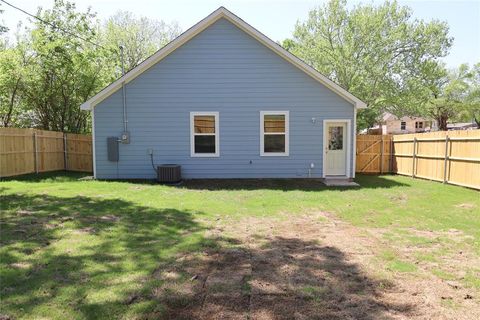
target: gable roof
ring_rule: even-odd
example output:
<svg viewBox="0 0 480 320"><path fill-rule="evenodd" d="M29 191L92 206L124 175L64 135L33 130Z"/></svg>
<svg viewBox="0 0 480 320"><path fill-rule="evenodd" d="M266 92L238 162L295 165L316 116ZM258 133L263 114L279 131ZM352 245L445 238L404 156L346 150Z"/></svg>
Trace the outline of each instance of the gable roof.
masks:
<svg viewBox="0 0 480 320"><path fill-rule="evenodd" d="M337 84L273 41L225 8L221 7L212 13L186 31L121 77L103 89L101 91L81 105L81 110L92 110L95 106L115 92L120 89L123 83L127 84L181 46L203 31L218 20L224 18L249 35L304 72L352 104L357 108L366 108L366 104L362 101Z"/></svg>

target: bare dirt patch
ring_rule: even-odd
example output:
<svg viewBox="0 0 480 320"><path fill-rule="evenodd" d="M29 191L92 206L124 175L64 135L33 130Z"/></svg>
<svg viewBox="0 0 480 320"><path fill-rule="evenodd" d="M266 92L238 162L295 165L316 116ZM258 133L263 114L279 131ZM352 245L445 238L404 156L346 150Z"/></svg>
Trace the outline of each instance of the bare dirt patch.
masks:
<svg viewBox="0 0 480 320"><path fill-rule="evenodd" d="M457 207L467 209L471 209L476 207L475 204L469 203L462 203L455 206Z"/></svg>
<svg viewBox="0 0 480 320"><path fill-rule="evenodd" d="M130 303L146 298L158 300L165 308L146 317L172 319L378 319L476 319L480 317L479 301L476 293L453 281L446 281L420 270L414 274L379 272L379 263L376 255L383 247L382 239L371 235L372 230L356 228L326 213L314 213L302 216L286 216L279 218L246 218L240 221L217 220L211 223L208 236L216 241L217 246L201 252L179 256L174 263L159 267L153 276L163 281L162 285L154 288L149 296L134 300Z"/></svg>
<svg viewBox="0 0 480 320"><path fill-rule="evenodd" d="M118 222L120 219L121 218L115 215L109 214L111 215L105 215L100 217L99 220L101 221L114 222Z"/></svg>

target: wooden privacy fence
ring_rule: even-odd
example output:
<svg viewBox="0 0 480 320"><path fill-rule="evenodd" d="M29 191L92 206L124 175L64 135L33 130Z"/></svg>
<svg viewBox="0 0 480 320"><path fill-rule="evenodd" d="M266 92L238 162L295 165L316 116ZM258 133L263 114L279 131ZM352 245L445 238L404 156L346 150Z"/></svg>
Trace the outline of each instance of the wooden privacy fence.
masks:
<svg viewBox="0 0 480 320"><path fill-rule="evenodd" d="M449 131L388 136L368 135L357 135L357 147L356 172L363 173L384 173L389 172L444 182L473 188L480 189L480 130L470 130L466 131Z"/></svg>
<svg viewBox="0 0 480 320"><path fill-rule="evenodd" d="M356 140L357 142L356 147L356 172L377 174L382 173L387 173L392 172L392 163L391 159L392 155L392 135L357 135Z"/></svg>
<svg viewBox="0 0 480 320"><path fill-rule="evenodd" d="M36 172L43 172L60 170L92 172L92 139L90 135L71 134L67 133L32 129L10 128L0 128L0 177L5 177Z"/></svg>
<svg viewBox="0 0 480 320"><path fill-rule="evenodd" d="M383 173L394 173L440 181L473 188L480 189L480 130L470 130L398 135L357 135L356 172L376 174ZM43 172L59 170L92 172L92 139L90 135L68 134L50 131L30 129L8 128L0 128L0 177L5 177L36 172Z"/></svg>
<svg viewBox="0 0 480 320"><path fill-rule="evenodd" d="M424 134L416 134L398 135L393 137L395 156L393 166L395 173L434 180L474 188L480 189L480 130L436 132Z"/></svg>

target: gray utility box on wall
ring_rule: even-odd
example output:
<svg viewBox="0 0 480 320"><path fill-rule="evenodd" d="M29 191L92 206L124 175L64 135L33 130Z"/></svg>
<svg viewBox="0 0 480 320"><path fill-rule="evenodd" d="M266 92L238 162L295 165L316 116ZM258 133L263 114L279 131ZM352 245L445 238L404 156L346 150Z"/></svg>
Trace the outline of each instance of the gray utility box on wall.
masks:
<svg viewBox="0 0 480 320"><path fill-rule="evenodd" d="M181 167L180 165L172 164L164 164L157 167L157 180L162 183L175 183L181 181Z"/></svg>
<svg viewBox="0 0 480 320"><path fill-rule="evenodd" d="M118 137L108 137L107 140L107 149L108 159L109 161L118 162L119 160L119 152Z"/></svg>

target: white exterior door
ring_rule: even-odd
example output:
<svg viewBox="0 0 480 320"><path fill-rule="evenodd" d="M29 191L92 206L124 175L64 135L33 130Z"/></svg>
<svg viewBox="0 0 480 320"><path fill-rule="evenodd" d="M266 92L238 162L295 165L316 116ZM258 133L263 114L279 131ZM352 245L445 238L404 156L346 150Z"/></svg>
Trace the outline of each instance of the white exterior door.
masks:
<svg viewBox="0 0 480 320"><path fill-rule="evenodd" d="M347 143L348 139L347 132L347 122L327 122L325 132L326 136L325 143L325 171L324 176L330 176L335 175L346 176L347 162Z"/></svg>

